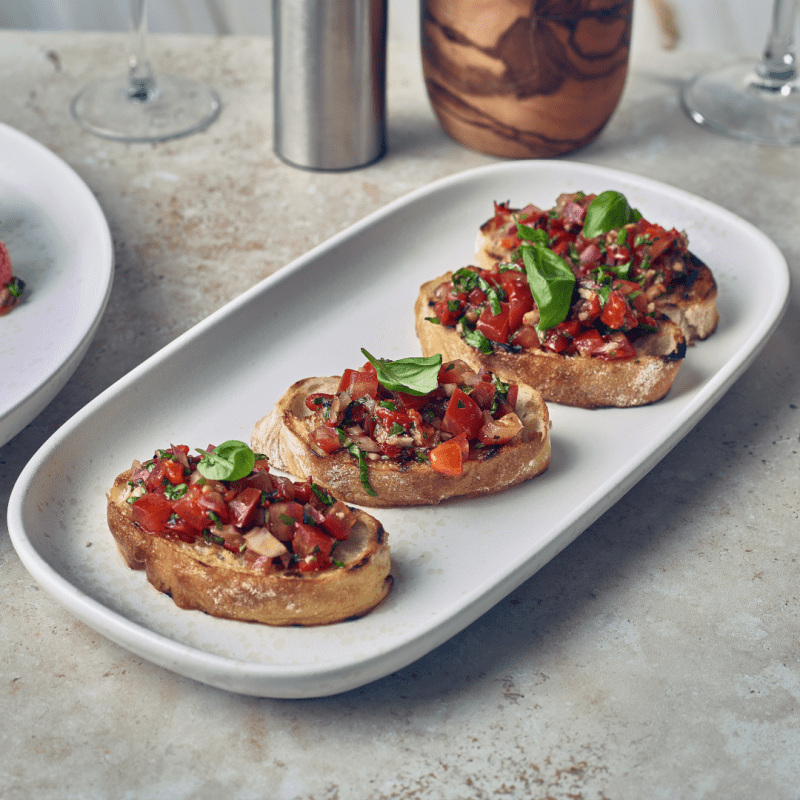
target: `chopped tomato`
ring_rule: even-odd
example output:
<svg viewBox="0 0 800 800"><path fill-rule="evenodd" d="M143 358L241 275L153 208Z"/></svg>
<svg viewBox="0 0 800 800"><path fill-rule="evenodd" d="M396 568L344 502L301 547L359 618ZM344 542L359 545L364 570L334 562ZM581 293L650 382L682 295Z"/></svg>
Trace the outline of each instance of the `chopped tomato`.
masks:
<svg viewBox="0 0 800 800"><path fill-rule="evenodd" d="M390 394L399 407L403 409L418 409L424 407L427 403L429 399L427 395L413 395L398 391L394 391Z"/></svg>
<svg viewBox="0 0 800 800"><path fill-rule="evenodd" d="M261 498L261 493L258 489L251 487L247 487L236 495L228 504L230 511L230 519L232 524L242 528L248 526L253 520L258 505Z"/></svg>
<svg viewBox="0 0 800 800"><path fill-rule="evenodd" d="M298 502L290 501L271 503L268 510L268 526L271 533L282 542L291 541L294 536L295 530L295 523L303 521L303 508Z"/></svg>
<svg viewBox="0 0 800 800"><path fill-rule="evenodd" d="M472 390L470 396L482 409L486 409L490 408L495 397L496 391L494 384L488 381L481 381L472 386Z"/></svg>
<svg viewBox="0 0 800 800"><path fill-rule="evenodd" d="M330 555L334 540L315 526L300 522L295 525L295 532L292 542L292 550L299 558L297 566L302 571L314 571L325 569L330 563Z"/></svg>
<svg viewBox="0 0 800 800"><path fill-rule="evenodd" d="M500 313L495 315L492 310L491 305L487 304L478 319L476 325L477 329L492 341L503 343L507 341L509 334L509 303L505 302L500 302Z"/></svg>
<svg viewBox="0 0 800 800"><path fill-rule="evenodd" d="M229 513L223 495L219 492L213 490L206 492L202 492L198 498L198 505L207 512L215 514L220 521L224 523L229 522Z"/></svg>
<svg viewBox="0 0 800 800"><path fill-rule="evenodd" d="M387 430L390 430L393 425L397 424L407 430L412 423L411 418L407 412L403 411L394 410L381 406L377 406L375 410L376 415Z"/></svg>
<svg viewBox="0 0 800 800"><path fill-rule="evenodd" d="M463 467L462 451L459 442L454 439L450 439L438 445L429 452L429 458L432 469L443 475L454 477L462 475Z"/></svg>
<svg viewBox="0 0 800 800"><path fill-rule="evenodd" d="M337 431L329 426L320 425L309 434L310 441L325 453L329 454L341 448L341 444Z"/></svg>
<svg viewBox="0 0 800 800"><path fill-rule="evenodd" d="M135 520L141 528L153 534L161 531L173 512L172 504L163 494L147 493L134 502L132 508Z"/></svg>
<svg viewBox="0 0 800 800"><path fill-rule="evenodd" d="M475 401L459 388L456 388L448 404L442 423L442 429L455 435L463 431L470 439L475 438L483 422L483 414L481 409Z"/></svg>
<svg viewBox="0 0 800 800"><path fill-rule="evenodd" d="M619 329L622 325L625 317L626 309L626 303L621 293L613 289L610 293L601 313L601 321L610 328L615 329Z"/></svg>
<svg viewBox="0 0 800 800"><path fill-rule="evenodd" d="M199 505L198 500L202 492L201 487L196 484L192 484L181 498L173 503L173 512L194 528L200 530L209 525L210 521L205 510Z"/></svg>
<svg viewBox="0 0 800 800"><path fill-rule="evenodd" d="M349 369L345 369L339 387L339 392L346 391L352 399L356 399L360 397L368 396L373 398L377 396L378 388L378 381L376 372L363 372Z"/></svg>
<svg viewBox="0 0 800 800"><path fill-rule="evenodd" d="M580 354L588 357L599 351L605 344L601 335L596 329L592 328L583 332L573 340L573 345Z"/></svg>
<svg viewBox="0 0 800 800"><path fill-rule="evenodd" d="M334 397L334 395L326 393L317 392L309 395L305 400L305 404L308 409L312 411L315 411L330 404Z"/></svg>
<svg viewBox="0 0 800 800"><path fill-rule="evenodd" d="M454 301L443 300L435 303L433 309L436 316L444 326L454 326L459 318L462 306L460 302Z"/></svg>
<svg viewBox="0 0 800 800"><path fill-rule="evenodd" d="M438 377L438 385L459 384L463 383L464 375L472 371L468 364L459 358L448 362L444 362L439 370Z"/></svg>
<svg viewBox="0 0 800 800"><path fill-rule="evenodd" d="M633 358L636 356L636 351L624 333L616 332L609 337L609 341L605 344L603 348L594 353L595 357L601 360L619 360Z"/></svg>
<svg viewBox="0 0 800 800"><path fill-rule="evenodd" d="M325 531L337 540L343 541L348 539L352 528L356 521L356 516L344 502L337 500L324 514L321 524Z"/></svg>
<svg viewBox="0 0 800 800"><path fill-rule="evenodd" d="M522 325L510 338L510 344L518 346L527 349L535 348L539 346L540 342L538 335L534 327L529 325Z"/></svg>

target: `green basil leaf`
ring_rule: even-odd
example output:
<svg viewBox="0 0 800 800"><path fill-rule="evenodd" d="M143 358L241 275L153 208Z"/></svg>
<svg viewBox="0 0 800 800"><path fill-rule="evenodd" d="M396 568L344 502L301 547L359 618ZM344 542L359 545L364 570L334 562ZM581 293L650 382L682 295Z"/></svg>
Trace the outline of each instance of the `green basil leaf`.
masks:
<svg viewBox="0 0 800 800"><path fill-rule="evenodd" d="M618 192L609 190L597 195L588 206L584 221L583 234L585 238L592 238L637 221L641 218L641 214L636 210L631 208L625 196Z"/></svg>
<svg viewBox="0 0 800 800"><path fill-rule="evenodd" d="M517 237L522 240L530 242L534 244L547 246L548 242L548 236L545 230L531 227L518 223L517 226Z"/></svg>
<svg viewBox="0 0 800 800"><path fill-rule="evenodd" d="M246 443L236 440L230 440L221 444L211 451L198 450L203 456L197 467L198 471L207 479L233 481L246 477L253 470L255 463L255 454Z"/></svg>
<svg viewBox="0 0 800 800"><path fill-rule="evenodd" d="M476 330L470 330L465 328L462 334L462 337L467 344L475 348L484 354L490 354L494 351L492 345L488 338L480 331Z"/></svg>
<svg viewBox="0 0 800 800"><path fill-rule="evenodd" d="M457 291L467 294L479 285L479 275L473 270L462 268L453 273L452 280L454 287Z"/></svg>
<svg viewBox="0 0 800 800"><path fill-rule="evenodd" d="M571 303L573 290L576 282L575 276L565 261L551 250L538 246L526 246L521 249L529 285L540 314L540 320L537 327L540 332L553 327L566 319Z"/></svg>
<svg viewBox="0 0 800 800"><path fill-rule="evenodd" d="M399 391L409 395L421 396L433 392L438 386L438 374L442 361L441 353L428 357L412 357L390 361L379 360L362 348L361 352L375 368L379 382L387 389L391 391Z"/></svg>

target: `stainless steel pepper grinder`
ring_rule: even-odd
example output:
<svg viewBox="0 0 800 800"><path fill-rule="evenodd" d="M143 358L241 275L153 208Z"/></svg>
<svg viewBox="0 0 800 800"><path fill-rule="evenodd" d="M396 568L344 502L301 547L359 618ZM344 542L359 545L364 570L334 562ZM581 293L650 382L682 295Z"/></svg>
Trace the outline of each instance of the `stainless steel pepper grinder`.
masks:
<svg viewBox="0 0 800 800"><path fill-rule="evenodd" d="M380 158L386 151L385 115L387 0L273 0L274 74L274 148L279 157L293 166L319 170L344 170L366 165Z"/></svg>

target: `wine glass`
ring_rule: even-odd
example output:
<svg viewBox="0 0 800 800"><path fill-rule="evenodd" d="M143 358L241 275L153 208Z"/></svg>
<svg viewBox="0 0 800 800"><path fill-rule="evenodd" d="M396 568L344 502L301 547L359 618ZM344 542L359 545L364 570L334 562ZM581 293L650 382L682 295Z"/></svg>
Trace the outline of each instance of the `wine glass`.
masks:
<svg viewBox="0 0 800 800"><path fill-rule="evenodd" d="M681 97L684 108L693 120L714 130L753 142L774 145L791 145L800 143L800 89L794 47L797 0L775 0L769 37L762 56L754 66L752 60L735 62L729 65L702 72L689 81L683 88Z"/></svg>
<svg viewBox="0 0 800 800"><path fill-rule="evenodd" d="M155 76L147 52L147 13L146 0L130 0L130 19L131 45L128 76L98 80L88 85L76 95L71 104L72 115L85 130L102 137L129 142L147 142L167 140L196 132L210 124L220 112L220 100L213 90L190 79L168 75Z"/></svg>

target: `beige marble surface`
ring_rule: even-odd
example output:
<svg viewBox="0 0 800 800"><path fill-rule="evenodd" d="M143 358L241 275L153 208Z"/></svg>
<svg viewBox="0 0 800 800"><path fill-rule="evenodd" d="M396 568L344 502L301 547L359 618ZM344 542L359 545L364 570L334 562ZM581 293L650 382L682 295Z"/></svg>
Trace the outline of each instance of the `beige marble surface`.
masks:
<svg viewBox="0 0 800 800"><path fill-rule="evenodd" d="M45 411L0 451L0 796L7 800L30 798L372 798L541 798L607 800L654 798L798 799L800 782L800 457L800 310L795 287L787 315L760 358L694 430L615 506L529 581L455 638L409 667L359 690L319 700L283 701L236 696L184 679L127 653L70 616L38 589L11 547L5 523L7 497L24 464L52 432L107 386L225 302L342 228L392 200L441 176L493 161L450 142L436 124L426 101L415 47L394 42L390 48L389 153L378 165L341 175L303 172L284 165L271 151L270 41L256 38L154 38L156 66L214 83L225 105L219 121L201 135L160 145L123 145L81 133L69 116L69 98L91 77L120 70L126 40L110 35L0 33L0 120L30 134L72 165L96 194L110 222L117 260L113 294L96 339L73 378ZM679 186L733 210L770 235L787 256L797 284L800 255L800 150L779 150L730 141L696 127L681 113L676 96L680 81L713 59L700 55L639 53L620 108L599 140L569 158L632 171Z"/></svg>

